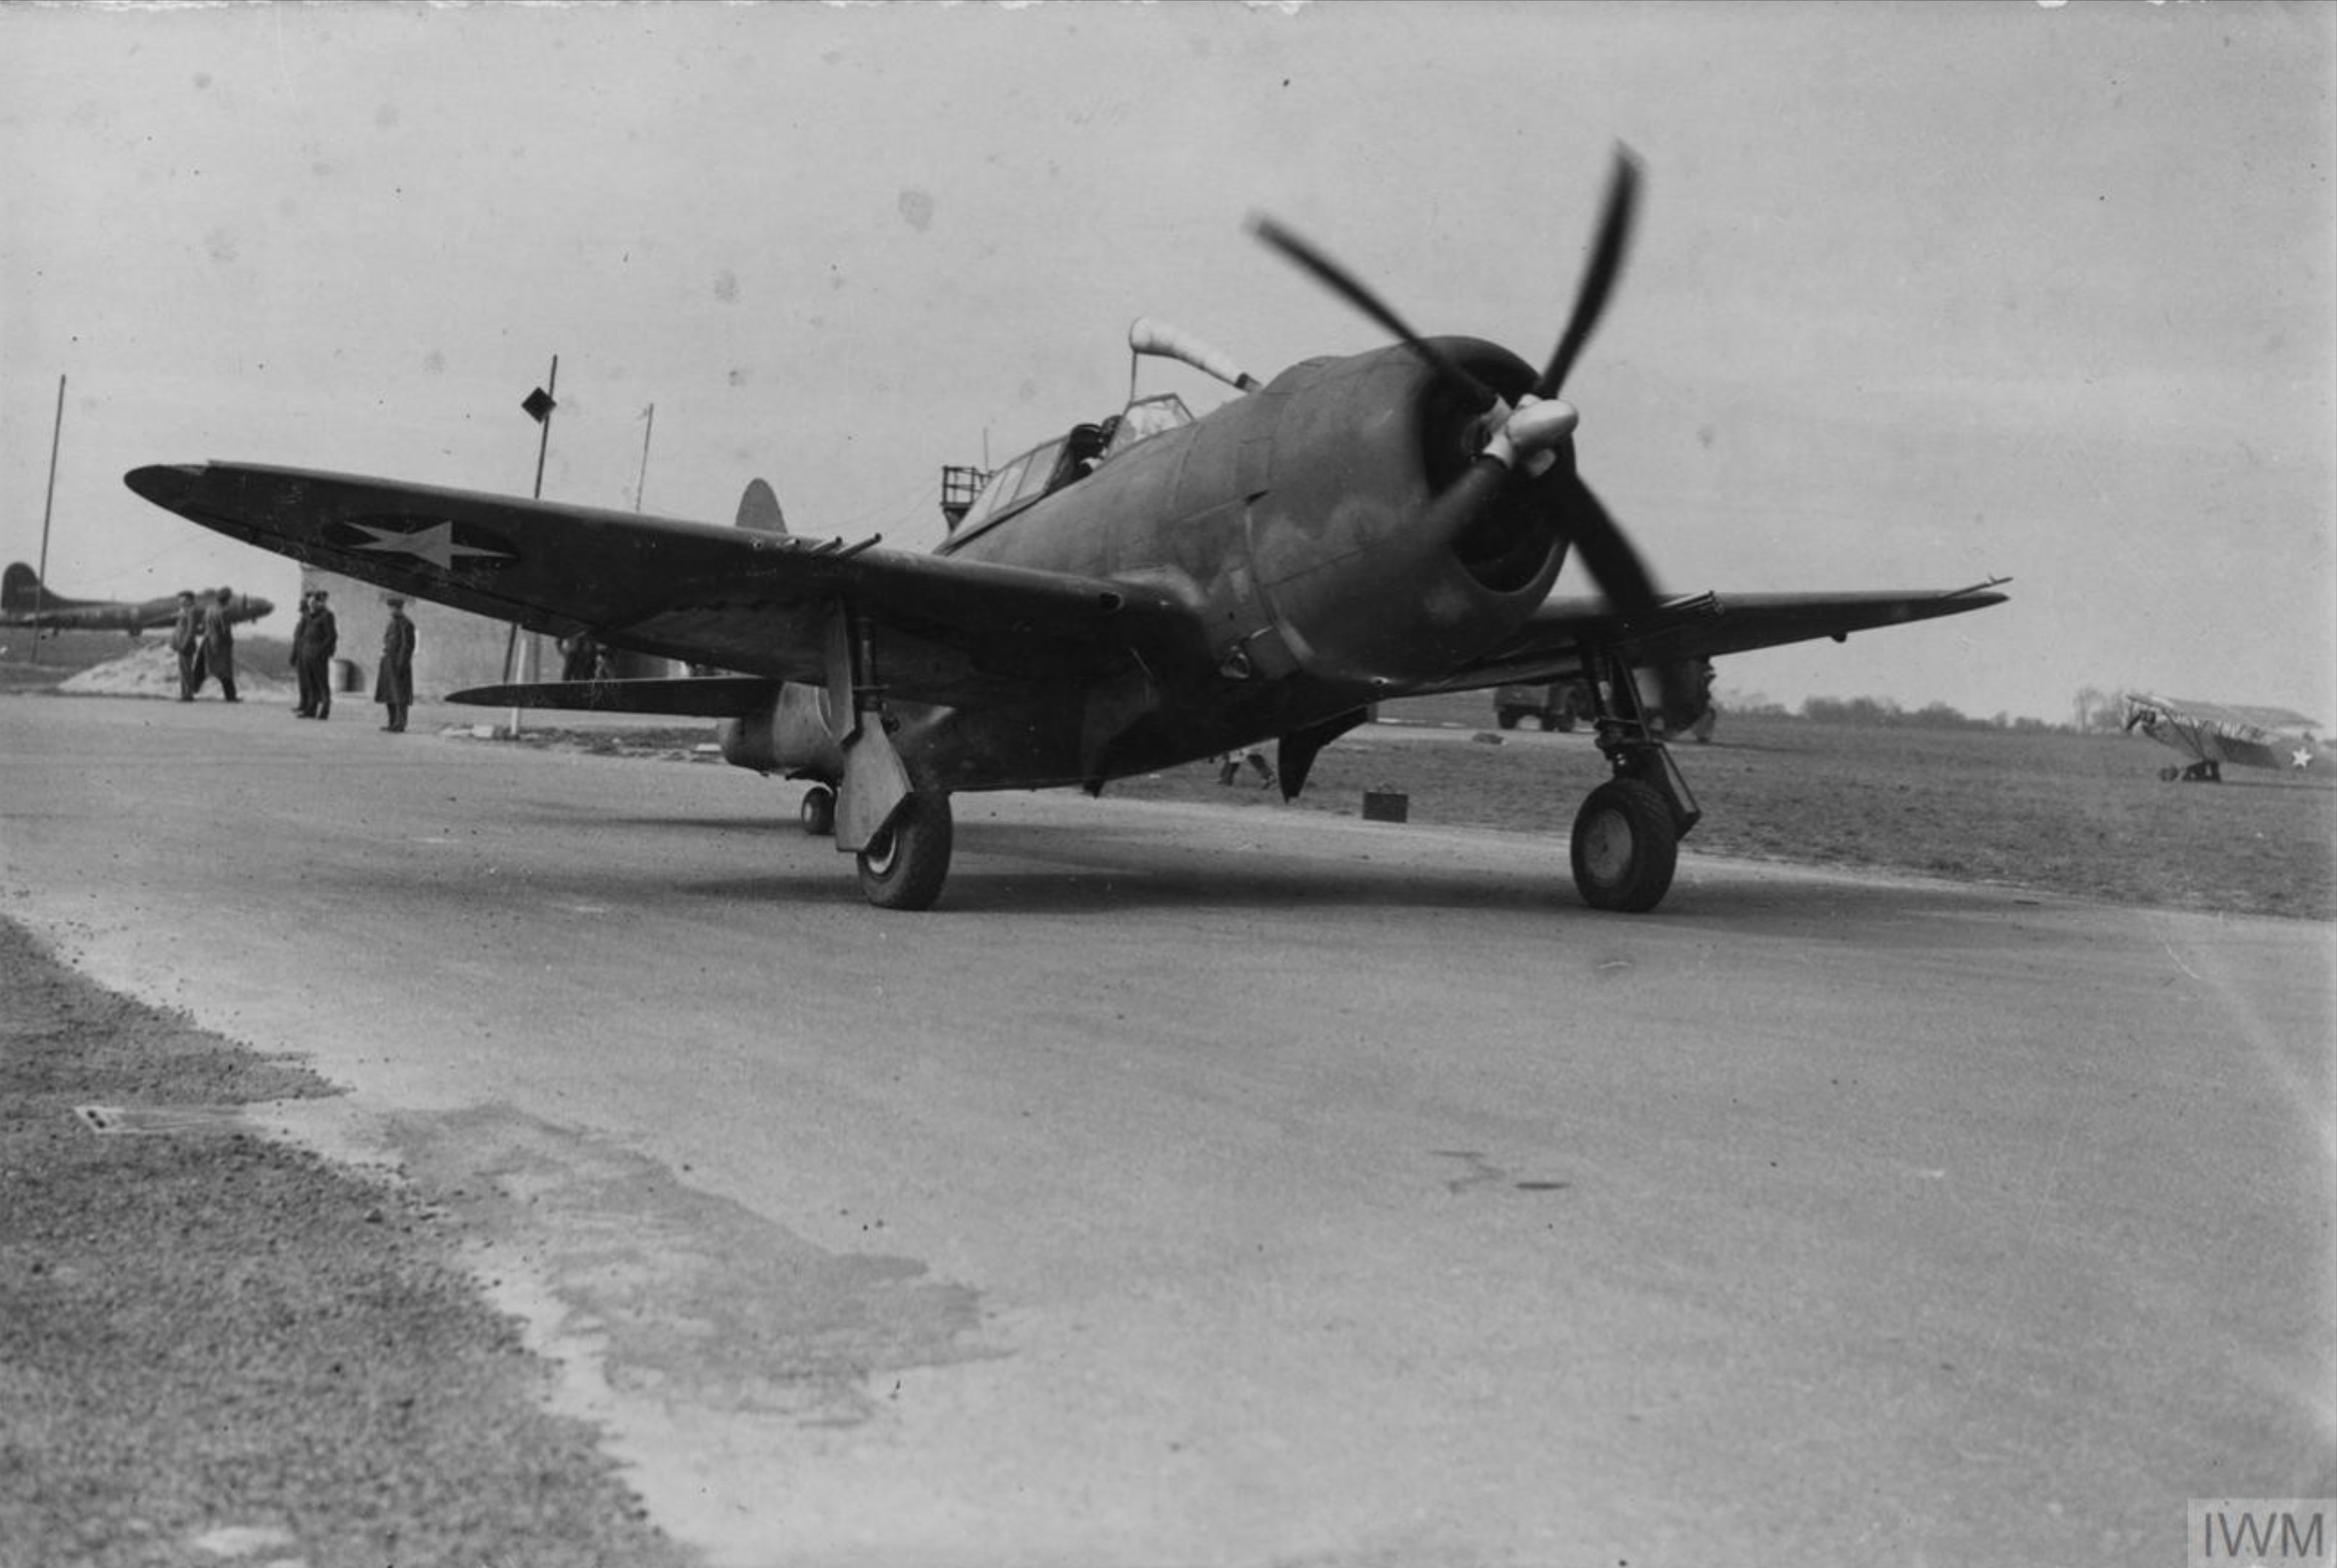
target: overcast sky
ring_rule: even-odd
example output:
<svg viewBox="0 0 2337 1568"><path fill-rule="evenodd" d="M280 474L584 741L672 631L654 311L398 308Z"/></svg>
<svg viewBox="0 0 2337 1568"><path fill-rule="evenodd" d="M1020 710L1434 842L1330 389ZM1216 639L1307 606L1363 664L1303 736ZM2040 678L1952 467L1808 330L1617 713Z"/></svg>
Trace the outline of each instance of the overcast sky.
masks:
<svg viewBox="0 0 2337 1568"><path fill-rule="evenodd" d="M749 477L769 478L797 531L933 539L939 466L1002 459L1126 397L1131 317L1173 320L1264 376L1300 357L1373 347L1383 335L1244 233L1251 212L1275 213L1370 279L1423 329L1492 337L1539 363L1563 323L1616 141L1636 149L1648 175L1637 249L1606 325L1570 382L1585 471L1671 589L1939 588L2010 574L2012 604L1955 622L1730 660L1723 692L1878 696L2060 718L2087 683L2293 706L2337 721L2337 8L2325 5L1448 4L473 6L0 7L0 555L36 557L59 375L69 377L48 576L61 593L132 598L217 582L288 599L295 569L146 505L119 478L151 461L256 460L527 493L538 433L518 403L560 360L546 495L632 505L653 404L648 510L727 523ZM1143 385L1209 406L1223 392L1183 368L1149 361Z"/></svg>

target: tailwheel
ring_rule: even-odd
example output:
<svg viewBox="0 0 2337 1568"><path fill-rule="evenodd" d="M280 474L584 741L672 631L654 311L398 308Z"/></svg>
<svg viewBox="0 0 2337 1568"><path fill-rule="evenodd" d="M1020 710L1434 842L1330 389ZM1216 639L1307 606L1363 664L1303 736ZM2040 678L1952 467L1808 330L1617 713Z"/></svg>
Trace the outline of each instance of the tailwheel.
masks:
<svg viewBox="0 0 2337 1568"><path fill-rule="evenodd" d="M805 791L799 809L800 821L805 832L812 836L830 836L834 833L836 800L835 790L824 784L814 784Z"/></svg>
<svg viewBox="0 0 2337 1568"><path fill-rule="evenodd" d="M1634 777L1617 777L1595 788L1579 812L1573 830L1571 859L1576 885L1585 902L1595 909L1624 912L1646 912L1660 902L1671 885L1677 867L1678 834L1671 804L1656 786Z"/></svg>
<svg viewBox="0 0 2337 1568"><path fill-rule="evenodd" d="M953 817L947 794L940 792L915 792L904 798L889 821L857 855L859 879L867 901L880 908L907 911L928 910L938 898L948 872L953 845Z"/></svg>

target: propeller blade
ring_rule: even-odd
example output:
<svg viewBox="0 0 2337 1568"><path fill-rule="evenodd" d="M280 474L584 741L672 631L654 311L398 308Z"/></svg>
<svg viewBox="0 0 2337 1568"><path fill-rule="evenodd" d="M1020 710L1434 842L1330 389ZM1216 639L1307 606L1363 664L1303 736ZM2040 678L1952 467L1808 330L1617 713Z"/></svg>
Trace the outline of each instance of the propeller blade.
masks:
<svg viewBox="0 0 2337 1568"><path fill-rule="evenodd" d="M1481 409L1499 402L1497 394L1419 336L1391 307L1353 275L1313 246L1270 218L1261 215L1251 219L1250 229L1258 239L1288 258L1406 345L1446 382Z"/></svg>
<svg viewBox="0 0 2337 1568"><path fill-rule="evenodd" d="M1659 599L1652 579L1629 541L1600 502L1577 474L1567 473L1561 527L1605 594L1628 617L1654 609ZM1679 664L1667 662L1656 667L1663 710L1667 713L1684 712L1692 696L1687 673Z"/></svg>
<svg viewBox="0 0 2337 1568"><path fill-rule="evenodd" d="M1639 178L1638 159L1627 149L1618 145L1598 238L1589 269L1579 289L1572 317L1533 393L1541 397L1555 396L1598 323L1625 260L1634 219Z"/></svg>
<svg viewBox="0 0 2337 1568"><path fill-rule="evenodd" d="M1561 503L1561 530L1570 540L1608 598L1627 614L1637 615L1655 607L1658 598L1650 575L1618 524L1579 475L1567 474Z"/></svg>

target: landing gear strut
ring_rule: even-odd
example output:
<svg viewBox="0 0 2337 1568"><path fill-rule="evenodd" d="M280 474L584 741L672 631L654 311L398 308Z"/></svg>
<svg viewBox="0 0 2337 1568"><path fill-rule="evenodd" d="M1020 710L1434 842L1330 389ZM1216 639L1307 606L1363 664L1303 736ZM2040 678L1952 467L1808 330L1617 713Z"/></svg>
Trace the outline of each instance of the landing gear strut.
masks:
<svg viewBox="0 0 2337 1568"><path fill-rule="evenodd" d="M885 688L877 677L874 628L850 606L840 602L831 608L827 629L828 677L825 710L844 765L840 784L819 803L823 815L832 804L831 827L837 850L855 854L864 897L876 907L903 911L925 911L936 901L947 876L953 850L953 817L947 791L919 788L890 736L897 726L886 707ZM817 791L805 798L805 824L816 830L813 819Z"/></svg>
<svg viewBox="0 0 2337 1568"><path fill-rule="evenodd" d="M1591 792L1577 815L1572 835L1571 863L1578 891L1589 907L1619 912L1645 912L1657 907L1667 891L1676 873L1678 841L1700 820L1701 813L1665 745L1648 724L1631 668L1619 658L1606 657L1609 679L1590 679L1598 746L1616 775Z"/></svg>

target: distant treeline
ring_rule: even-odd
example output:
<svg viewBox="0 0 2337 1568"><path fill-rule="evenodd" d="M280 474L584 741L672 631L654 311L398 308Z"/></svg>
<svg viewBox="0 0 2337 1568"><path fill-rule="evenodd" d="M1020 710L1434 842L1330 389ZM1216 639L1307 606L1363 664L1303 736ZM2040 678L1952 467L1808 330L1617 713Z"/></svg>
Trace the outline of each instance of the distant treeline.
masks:
<svg viewBox="0 0 2337 1568"><path fill-rule="evenodd" d="M1915 709L1907 709L1892 699L1864 696L1843 698L1812 696L1804 701L1797 711L1756 697L1749 701L1729 700L1718 705L1724 713L1755 717L1794 718L1840 725L1945 730L1966 729L1999 729L2042 731L2055 727L2038 718L2000 712L1987 717L1971 716L1945 703L1934 702Z"/></svg>

